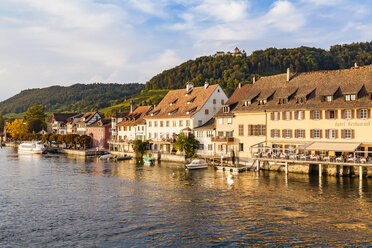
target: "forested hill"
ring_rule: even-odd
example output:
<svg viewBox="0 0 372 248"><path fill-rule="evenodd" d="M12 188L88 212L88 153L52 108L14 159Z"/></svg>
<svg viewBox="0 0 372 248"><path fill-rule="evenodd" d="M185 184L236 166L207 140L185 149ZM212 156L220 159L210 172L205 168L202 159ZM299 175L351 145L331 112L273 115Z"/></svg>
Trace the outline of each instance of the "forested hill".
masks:
<svg viewBox="0 0 372 248"><path fill-rule="evenodd" d="M45 108L47 112L78 112L96 110L110 106L119 103L132 96L140 93L145 88L144 84L135 83L127 84L110 84L96 83L94 84L76 84L68 87L58 86L54 86L46 88L25 90L14 96L0 103L0 113L4 114L11 113L20 113L24 112L31 106L42 104Z"/></svg>
<svg viewBox="0 0 372 248"><path fill-rule="evenodd" d="M253 75L259 76L279 74L285 72L286 68L290 67L292 71L297 72L351 68L356 61L360 65L368 65L372 63L372 42L365 42L331 46L329 50L320 49L318 48L302 47L290 49L281 49L271 48L255 51L250 56L235 57L227 55L215 57L213 56L207 56L188 61L174 68L165 71L153 77L150 81L146 83L146 89L169 89L184 88L186 81L191 81L197 86L203 85L205 81L212 83L219 83L230 96L239 82L246 83L251 81Z"/></svg>

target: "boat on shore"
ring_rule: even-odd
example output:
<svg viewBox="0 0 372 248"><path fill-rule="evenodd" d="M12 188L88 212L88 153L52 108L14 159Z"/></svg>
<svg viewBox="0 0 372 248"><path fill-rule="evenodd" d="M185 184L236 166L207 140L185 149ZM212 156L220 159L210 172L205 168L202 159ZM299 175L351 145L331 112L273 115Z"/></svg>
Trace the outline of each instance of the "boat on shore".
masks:
<svg viewBox="0 0 372 248"><path fill-rule="evenodd" d="M208 163L206 163L206 161L202 159L194 159L191 163L186 165L186 168L190 170L193 169L203 169L208 168Z"/></svg>
<svg viewBox="0 0 372 248"><path fill-rule="evenodd" d="M121 157L116 157L116 160L119 161L128 160L132 159L132 156L123 155L125 156Z"/></svg>
<svg viewBox="0 0 372 248"><path fill-rule="evenodd" d="M145 165L150 165L150 166L155 164L155 160L151 158L144 158L143 160Z"/></svg>
<svg viewBox="0 0 372 248"><path fill-rule="evenodd" d="M22 142L18 147L18 153L27 154L42 154L46 151L46 147L42 142L38 141L34 141L30 142Z"/></svg>
<svg viewBox="0 0 372 248"><path fill-rule="evenodd" d="M113 155L109 153L110 154L106 154L99 157L100 160L105 160L113 158Z"/></svg>

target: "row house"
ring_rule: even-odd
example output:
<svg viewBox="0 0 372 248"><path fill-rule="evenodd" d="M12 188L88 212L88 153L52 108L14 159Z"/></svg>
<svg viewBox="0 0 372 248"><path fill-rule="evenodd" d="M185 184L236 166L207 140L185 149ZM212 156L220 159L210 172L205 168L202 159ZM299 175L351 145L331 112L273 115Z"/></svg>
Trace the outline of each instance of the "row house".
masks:
<svg viewBox="0 0 372 248"><path fill-rule="evenodd" d="M371 125L372 93L372 66L356 66L350 69L327 71L306 72L292 75L289 68L285 74L263 77L253 84L244 98L239 103L234 112L234 130L240 130L234 133L236 151L240 157L251 157L255 154L269 150L274 153L307 153L335 157L345 154L357 152L366 156L372 156L372 129Z"/></svg>
<svg viewBox="0 0 372 248"><path fill-rule="evenodd" d="M64 135L68 133L67 126L67 120L71 117L77 115L76 113L53 113L49 118L47 121L47 132L49 133L60 134Z"/></svg>
<svg viewBox="0 0 372 248"><path fill-rule="evenodd" d="M84 135L88 132L87 131L86 127L94 123L103 118L103 116L97 112L88 112L84 114L75 125L76 127L76 133L80 135Z"/></svg>
<svg viewBox="0 0 372 248"><path fill-rule="evenodd" d="M111 119L107 118L103 119L100 119L97 121L86 126L86 135L87 135L91 136L92 140L92 148L104 149L108 149L109 147L108 140L110 139L111 135L110 128L111 130Z"/></svg>
<svg viewBox="0 0 372 248"><path fill-rule="evenodd" d="M185 89L170 90L167 94L157 106L152 110L151 114L145 117L146 123L146 136L151 142L151 146L152 150L157 151L169 152L173 150L173 144L178 134L182 132L187 133L191 133L194 128L202 126L212 118L218 112L221 107L227 100L227 96L219 85L210 85L206 83L202 86L198 87L194 87L193 83L188 82Z"/></svg>
<svg viewBox="0 0 372 248"><path fill-rule="evenodd" d="M214 156L215 154L215 145L212 141L213 137L215 137L215 129L216 131L215 122L215 118L211 118L211 119L201 126L199 127L194 128L194 130L193 130L195 138L199 141L199 145L197 151L196 151L198 155L210 156Z"/></svg>
<svg viewBox="0 0 372 248"><path fill-rule="evenodd" d="M131 103L131 110L129 114L123 117L121 122L116 125L117 135L109 141L110 146L110 150L114 151L125 152L133 152L133 142L136 140L146 140L146 122L144 118L149 115L154 106L139 106L133 110L133 106Z"/></svg>
<svg viewBox="0 0 372 248"><path fill-rule="evenodd" d="M67 134L77 134L77 123L80 121L81 117L85 114L77 114L67 119L66 127L67 131Z"/></svg>

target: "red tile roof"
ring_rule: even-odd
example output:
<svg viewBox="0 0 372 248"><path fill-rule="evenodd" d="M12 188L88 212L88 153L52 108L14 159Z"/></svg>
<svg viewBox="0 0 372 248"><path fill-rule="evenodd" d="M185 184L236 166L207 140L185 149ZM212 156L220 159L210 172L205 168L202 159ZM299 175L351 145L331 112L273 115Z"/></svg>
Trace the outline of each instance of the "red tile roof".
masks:
<svg viewBox="0 0 372 248"><path fill-rule="evenodd" d="M134 126L142 124L145 124L145 120L144 118L146 115L147 117L149 113L153 108L153 106L139 106L131 113L123 118L123 122L122 120L117 126Z"/></svg>

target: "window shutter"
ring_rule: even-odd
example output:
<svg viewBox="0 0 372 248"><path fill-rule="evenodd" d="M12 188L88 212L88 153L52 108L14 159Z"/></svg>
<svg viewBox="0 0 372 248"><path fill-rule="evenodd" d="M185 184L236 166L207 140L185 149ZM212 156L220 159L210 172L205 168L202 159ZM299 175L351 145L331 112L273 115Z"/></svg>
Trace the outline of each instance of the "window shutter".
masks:
<svg viewBox="0 0 372 248"><path fill-rule="evenodd" d="M320 120L324 117L322 117L323 111L321 110L319 110L319 118Z"/></svg>
<svg viewBox="0 0 372 248"><path fill-rule="evenodd" d="M310 138L313 138L313 129L311 129L310 132Z"/></svg>
<svg viewBox="0 0 372 248"><path fill-rule="evenodd" d="M338 130L335 130L335 137L337 140L338 136Z"/></svg>
<svg viewBox="0 0 372 248"><path fill-rule="evenodd" d="M291 139L293 136L293 130L290 130L289 133L291 135L289 135Z"/></svg>
<svg viewBox="0 0 372 248"><path fill-rule="evenodd" d="M251 130L251 125L248 125L248 136L251 136L251 132L252 128Z"/></svg>
<svg viewBox="0 0 372 248"><path fill-rule="evenodd" d="M274 130L271 130L271 138L275 137L274 136Z"/></svg>
<svg viewBox="0 0 372 248"><path fill-rule="evenodd" d="M263 135L266 136L266 125L263 125Z"/></svg>
<svg viewBox="0 0 372 248"><path fill-rule="evenodd" d="M271 115L271 120L274 120L274 112L272 112Z"/></svg>
<svg viewBox="0 0 372 248"><path fill-rule="evenodd" d="M338 110L335 110L335 119L338 119Z"/></svg>
<svg viewBox="0 0 372 248"><path fill-rule="evenodd" d="M325 132L325 136L328 140L329 136L329 129L327 129L325 130L326 134Z"/></svg>
<svg viewBox="0 0 372 248"><path fill-rule="evenodd" d="M341 138L344 139L344 129L342 129L341 132Z"/></svg>
<svg viewBox="0 0 372 248"><path fill-rule="evenodd" d="M295 111L295 119L298 120L298 111Z"/></svg>
<svg viewBox="0 0 372 248"><path fill-rule="evenodd" d="M367 112L367 118L370 119L371 117L371 112L372 110L370 109L368 109Z"/></svg>
<svg viewBox="0 0 372 248"><path fill-rule="evenodd" d="M313 117L313 110L311 110L310 113L310 118L312 121Z"/></svg>
<svg viewBox="0 0 372 248"><path fill-rule="evenodd" d="M322 131L324 130L320 130L319 135L320 133L320 138L324 137L322 135Z"/></svg>
<svg viewBox="0 0 372 248"><path fill-rule="evenodd" d="M353 109L351 109L351 118L354 119L355 117L355 110Z"/></svg>
<svg viewBox="0 0 372 248"><path fill-rule="evenodd" d="M304 121L305 119L305 117L306 111L302 111L302 117Z"/></svg>
<svg viewBox="0 0 372 248"><path fill-rule="evenodd" d="M282 133L282 137L285 137L285 130L283 128Z"/></svg>
<svg viewBox="0 0 372 248"><path fill-rule="evenodd" d="M344 115L345 111L344 109L342 110L341 111L341 119L345 119L345 113Z"/></svg>
<svg viewBox="0 0 372 248"><path fill-rule="evenodd" d="M357 118L360 119L360 109L357 109Z"/></svg>
<svg viewBox="0 0 372 248"><path fill-rule="evenodd" d="M254 125L254 135L257 136L258 134L258 125Z"/></svg>
<svg viewBox="0 0 372 248"><path fill-rule="evenodd" d="M306 131L304 130L302 130L302 134L303 138L306 138Z"/></svg>
<svg viewBox="0 0 372 248"><path fill-rule="evenodd" d="M292 120L292 111L290 111L290 114L289 119Z"/></svg>
<svg viewBox="0 0 372 248"><path fill-rule="evenodd" d="M282 119L285 120L285 112L282 112Z"/></svg>
<svg viewBox="0 0 372 248"><path fill-rule="evenodd" d="M352 128L351 133L352 139L356 138L355 137L355 130L353 129Z"/></svg>
<svg viewBox="0 0 372 248"><path fill-rule="evenodd" d="M325 113L325 119L329 119L329 110L326 110Z"/></svg>
<svg viewBox="0 0 372 248"><path fill-rule="evenodd" d="M281 116L279 111L278 114L278 120L281 120Z"/></svg>
<svg viewBox="0 0 372 248"><path fill-rule="evenodd" d="M297 132L299 131L297 130L295 130L295 138L298 138Z"/></svg>

